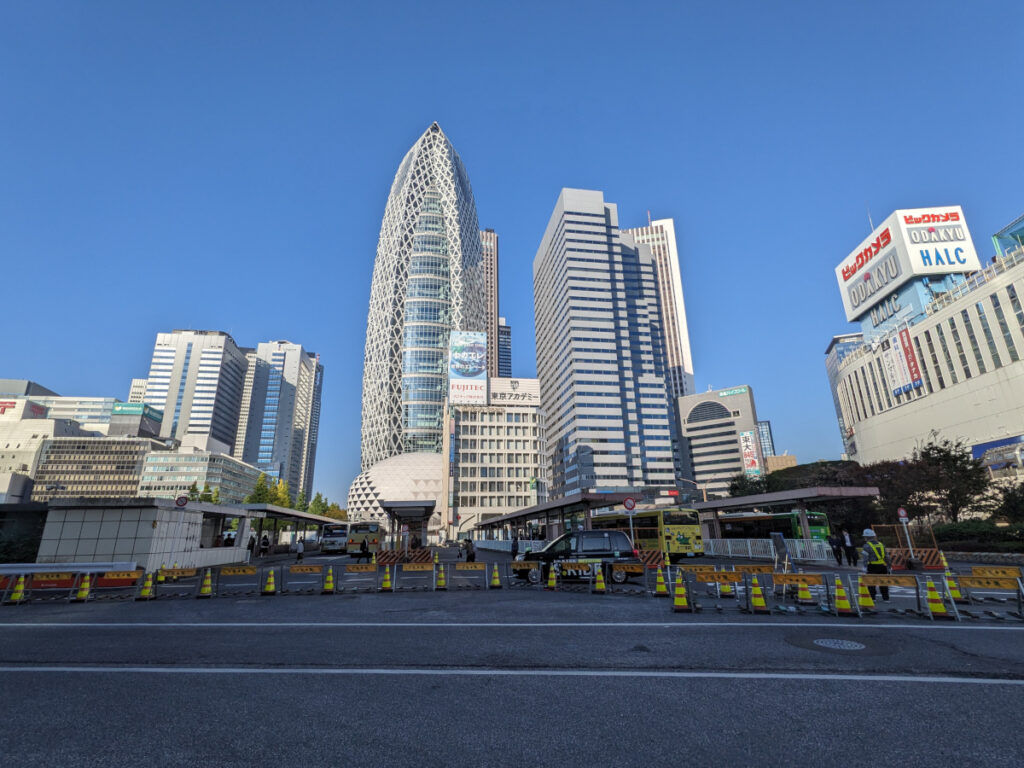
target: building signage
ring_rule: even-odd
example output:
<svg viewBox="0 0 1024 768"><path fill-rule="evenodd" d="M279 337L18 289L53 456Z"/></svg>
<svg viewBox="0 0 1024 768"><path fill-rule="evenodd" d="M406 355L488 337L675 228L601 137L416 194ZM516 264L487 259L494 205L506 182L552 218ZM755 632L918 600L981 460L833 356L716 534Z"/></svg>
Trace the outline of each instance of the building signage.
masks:
<svg viewBox="0 0 1024 768"><path fill-rule="evenodd" d="M540 405L540 392L539 379L492 378L489 383L490 395L489 401L491 405Z"/></svg>
<svg viewBox="0 0 1024 768"><path fill-rule="evenodd" d="M723 397L747 393L748 390L747 387L739 387L735 388L721 391L718 394L719 397Z"/></svg>
<svg viewBox="0 0 1024 768"><path fill-rule="evenodd" d="M904 328L899 333L899 338L904 357L908 367L908 371L911 383L914 388L920 388L923 384L923 380L920 369L912 343L908 328Z"/></svg>
<svg viewBox="0 0 1024 768"><path fill-rule="evenodd" d="M6 400L0 402L0 415L8 415L22 419L45 418L47 413L46 407L42 405L29 401ZM19 413L17 409L20 401L26 403Z"/></svg>
<svg viewBox="0 0 1024 768"><path fill-rule="evenodd" d="M480 332L452 331L450 335L449 350L449 404L487 405L487 375L486 364L487 356L486 333Z"/></svg>
<svg viewBox="0 0 1024 768"><path fill-rule="evenodd" d="M744 473L749 477L756 477L762 475L757 449L757 439L754 431L745 431L740 433L740 437L741 449Z"/></svg>
<svg viewBox="0 0 1024 768"><path fill-rule="evenodd" d="M898 307L893 306L896 289L914 277L966 273L982 269L960 206L896 210L850 254L834 269L849 322L857 320L875 308L872 322L883 319L878 309L888 318Z"/></svg>

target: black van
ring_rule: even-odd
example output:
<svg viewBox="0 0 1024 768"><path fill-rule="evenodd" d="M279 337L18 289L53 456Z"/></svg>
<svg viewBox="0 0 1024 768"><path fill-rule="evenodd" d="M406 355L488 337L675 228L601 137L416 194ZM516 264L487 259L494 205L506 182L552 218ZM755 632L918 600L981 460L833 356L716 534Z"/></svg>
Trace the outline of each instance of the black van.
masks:
<svg viewBox="0 0 1024 768"><path fill-rule="evenodd" d="M606 582L622 583L632 574L619 570L612 570L611 565L615 563L642 564L639 555L625 533L613 530L595 530L567 533L553 540L541 550L519 554L510 566L516 578L538 584L547 580L551 563L565 561L588 561L601 562L604 569ZM580 578L589 578L590 565L584 565L576 576ZM540 568L523 566L523 561L542 563Z"/></svg>

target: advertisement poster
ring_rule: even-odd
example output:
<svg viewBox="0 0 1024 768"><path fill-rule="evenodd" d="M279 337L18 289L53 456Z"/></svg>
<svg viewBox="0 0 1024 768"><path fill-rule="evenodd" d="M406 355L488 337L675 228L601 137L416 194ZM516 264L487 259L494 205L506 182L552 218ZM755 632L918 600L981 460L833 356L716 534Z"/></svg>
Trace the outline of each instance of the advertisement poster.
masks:
<svg viewBox="0 0 1024 768"><path fill-rule="evenodd" d="M754 431L745 431L740 433L740 437L742 457L744 472L747 476L754 477L762 475L759 461L756 442L757 438Z"/></svg>
<svg viewBox="0 0 1024 768"><path fill-rule="evenodd" d="M923 382L919 364L913 347L908 329L904 328L899 333L899 337L904 356L907 362L910 380L913 387L918 388L922 386Z"/></svg>
<svg viewBox="0 0 1024 768"><path fill-rule="evenodd" d="M451 331L449 349L449 404L487 405L487 357L486 332Z"/></svg>

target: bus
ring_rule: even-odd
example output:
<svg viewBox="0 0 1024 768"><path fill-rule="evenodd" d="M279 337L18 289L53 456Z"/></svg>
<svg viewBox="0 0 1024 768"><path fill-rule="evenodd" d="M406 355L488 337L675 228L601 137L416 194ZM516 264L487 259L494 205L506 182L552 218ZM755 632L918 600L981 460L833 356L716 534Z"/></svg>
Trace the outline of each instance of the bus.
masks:
<svg viewBox="0 0 1024 768"><path fill-rule="evenodd" d="M325 554L333 552L341 553L346 552L346 544L348 536L348 523L338 523L336 524L326 524L322 526L321 552Z"/></svg>
<svg viewBox="0 0 1024 768"><path fill-rule="evenodd" d="M382 534L381 526L377 523L360 522L350 524L347 543L347 553L351 556L359 555L361 542L365 539L370 553L379 552Z"/></svg>
<svg viewBox="0 0 1024 768"><path fill-rule="evenodd" d="M760 513L743 512L739 513L720 513L718 517L723 538L768 539L772 533L781 533L785 538L804 539L798 513L794 511L786 512ZM807 511L806 516L812 539L825 540L831 534L827 515L822 512Z"/></svg>
<svg viewBox="0 0 1024 768"><path fill-rule="evenodd" d="M596 530L605 529L620 530L631 536L637 549L658 550L667 553L671 562L678 562L687 557L702 556L704 552L701 530L696 510L682 507L659 508L661 509L637 510L633 515L619 514L600 514L591 518L591 528ZM632 517L632 533L629 518Z"/></svg>

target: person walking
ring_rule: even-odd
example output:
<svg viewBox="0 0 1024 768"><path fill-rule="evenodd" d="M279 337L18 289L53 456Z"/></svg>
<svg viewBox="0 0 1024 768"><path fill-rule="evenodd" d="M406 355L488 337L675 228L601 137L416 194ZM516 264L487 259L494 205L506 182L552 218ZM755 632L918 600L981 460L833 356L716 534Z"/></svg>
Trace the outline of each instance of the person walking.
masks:
<svg viewBox="0 0 1024 768"><path fill-rule="evenodd" d="M838 534L833 534L827 539L837 563L837 565L841 566L843 557L842 540Z"/></svg>
<svg viewBox="0 0 1024 768"><path fill-rule="evenodd" d="M891 558L884 545L877 538L874 531L869 528L863 531L865 542L863 549L866 564L865 569L867 574L886 574L890 573ZM876 587L869 584L868 589L872 599L876 598L876 592L880 590L883 601L889 602L889 590L887 586Z"/></svg>
<svg viewBox="0 0 1024 768"><path fill-rule="evenodd" d="M296 562L300 562L303 560L304 550L304 540L300 538L296 542L296 552L297 558Z"/></svg>
<svg viewBox="0 0 1024 768"><path fill-rule="evenodd" d="M844 528L842 531L843 549L845 554L848 566L857 567L859 560L859 556L857 548L854 543L851 535L848 529Z"/></svg>
<svg viewBox="0 0 1024 768"><path fill-rule="evenodd" d="M360 542L359 551L356 562L361 562L365 558L368 564L370 561L370 553L365 536Z"/></svg>
<svg viewBox="0 0 1024 768"><path fill-rule="evenodd" d="M514 560L518 554L519 548L519 541L518 534L514 533L512 538L510 551L512 559Z"/></svg>
<svg viewBox="0 0 1024 768"><path fill-rule="evenodd" d="M268 537L265 533L261 539L259 549L259 557L265 557L269 552L270 545Z"/></svg>
<svg viewBox="0 0 1024 768"><path fill-rule="evenodd" d="M475 562L476 560L475 550L471 539L466 539L466 562Z"/></svg>

